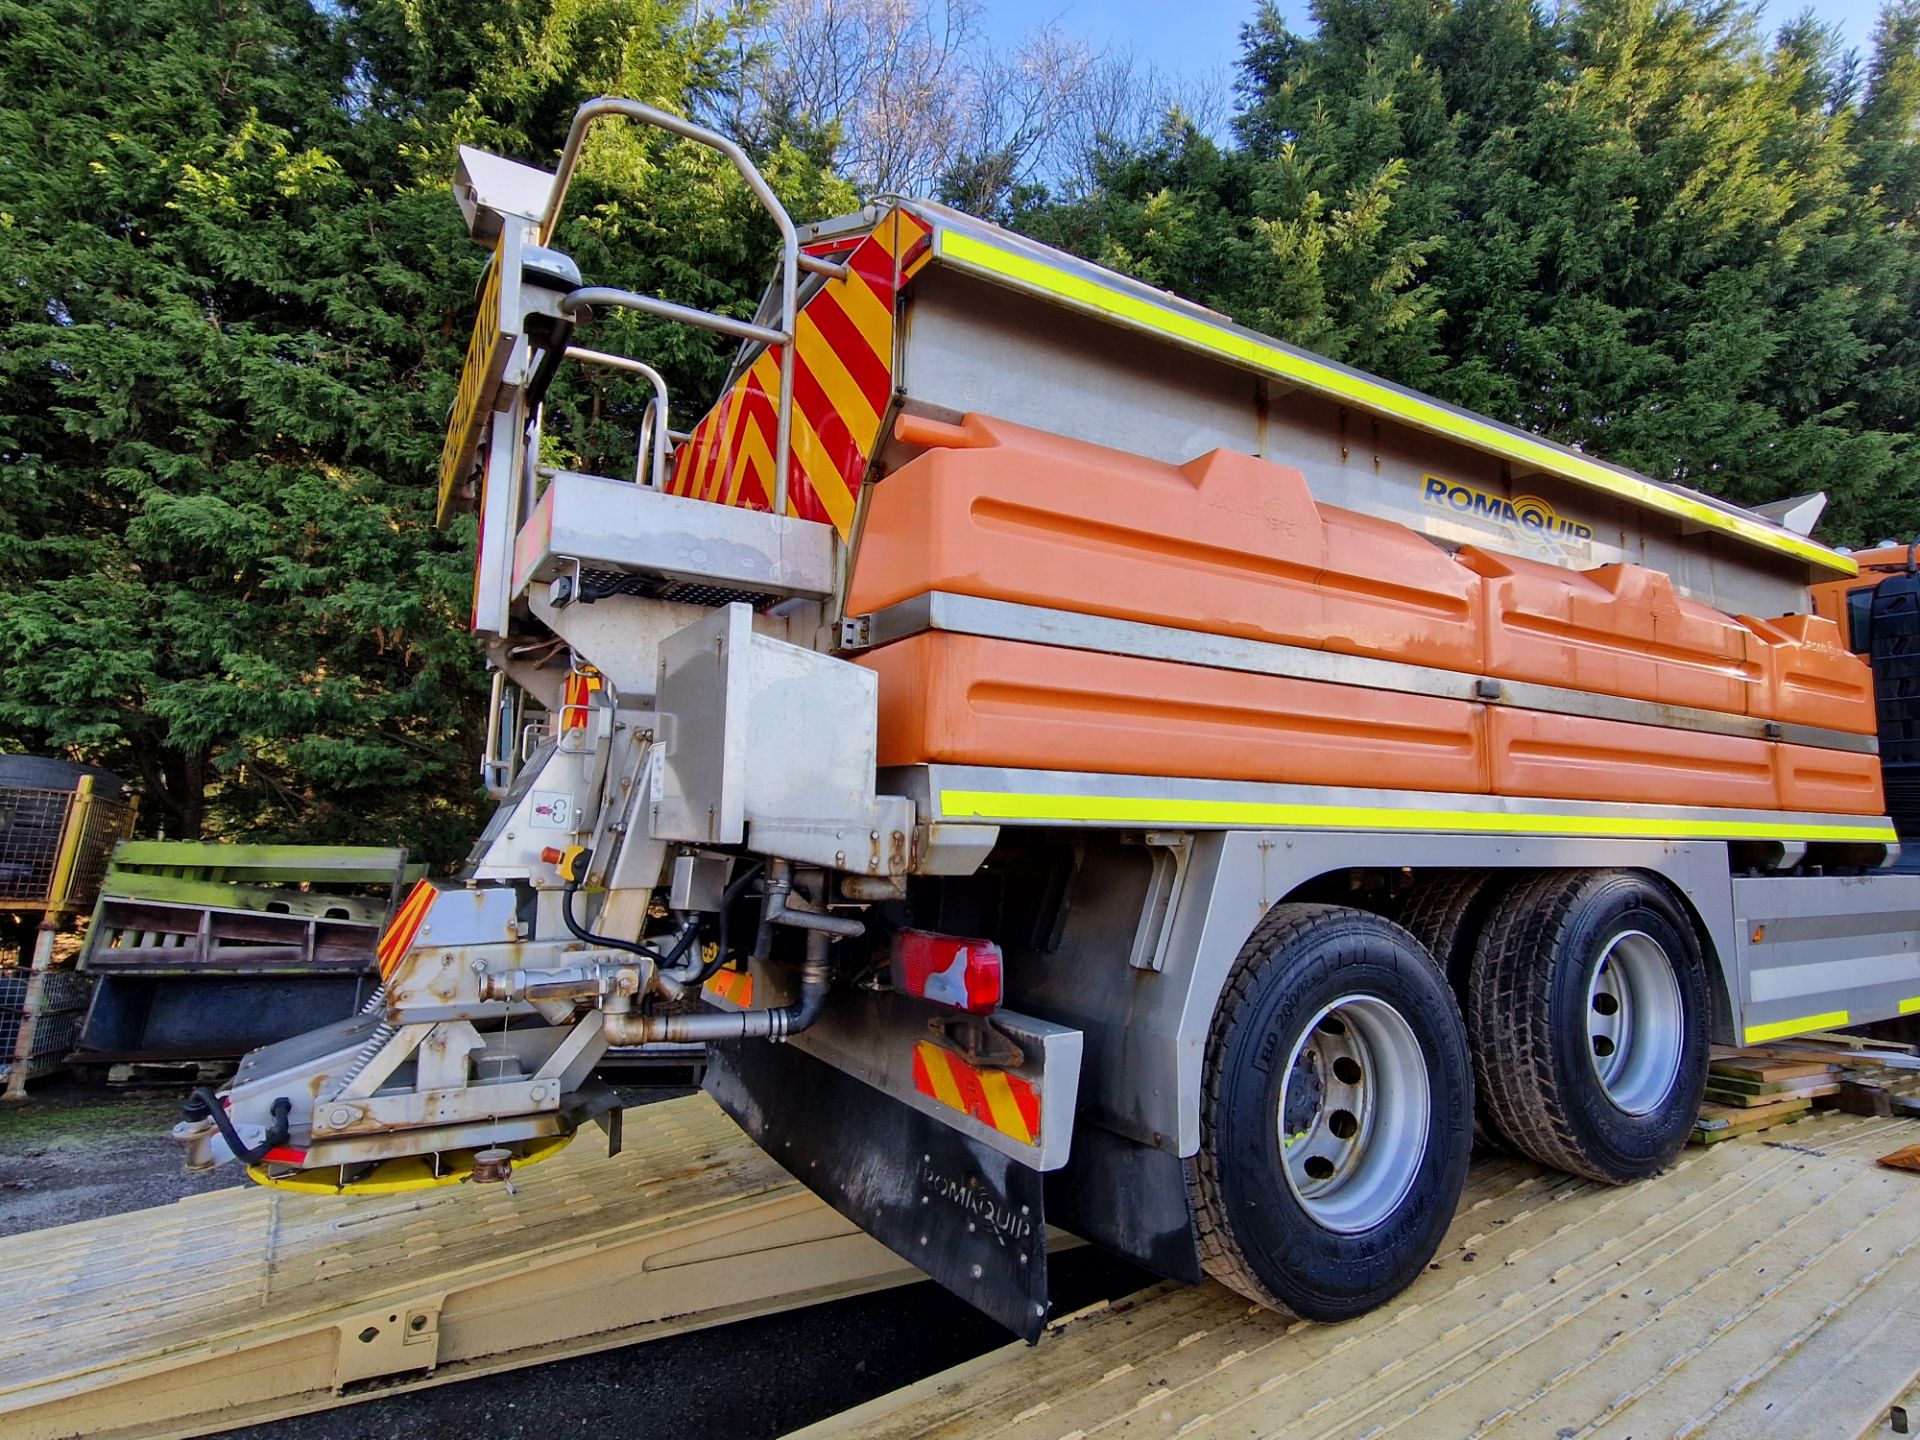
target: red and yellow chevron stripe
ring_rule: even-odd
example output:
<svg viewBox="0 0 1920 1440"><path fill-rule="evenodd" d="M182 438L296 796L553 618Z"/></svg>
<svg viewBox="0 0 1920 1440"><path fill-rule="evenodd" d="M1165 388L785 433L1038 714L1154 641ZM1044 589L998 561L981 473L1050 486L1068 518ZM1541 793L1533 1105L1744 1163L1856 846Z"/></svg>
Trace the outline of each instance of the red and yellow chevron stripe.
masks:
<svg viewBox="0 0 1920 1440"><path fill-rule="evenodd" d="M564 683L561 713L561 729L566 730L585 728L589 718L590 695L602 689L604 684L603 677L593 667L583 667L570 672Z"/></svg>
<svg viewBox="0 0 1920 1440"><path fill-rule="evenodd" d="M705 990L742 1008L751 1008L753 988L750 974L723 968L707 980Z"/></svg>
<svg viewBox="0 0 1920 1440"><path fill-rule="evenodd" d="M416 883L378 943L376 955L382 980L389 977L407 952L438 893L435 887L424 879Z"/></svg>
<svg viewBox="0 0 1920 1440"><path fill-rule="evenodd" d="M1025 1144L1038 1144L1041 1128L1041 1107L1038 1093L1030 1082L1005 1072L973 1066L958 1055L930 1042L922 1041L915 1046L913 1069L915 1087L919 1092Z"/></svg>
<svg viewBox="0 0 1920 1440"><path fill-rule="evenodd" d="M929 226L897 207L850 251L846 278L831 280L807 302L797 319L796 359L788 491L789 514L833 524L843 538L849 534L866 468L891 399L895 302L900 287L930 257ZM678 449L669 492L759 510L771 509L781 346L766 349Z"/></svg>

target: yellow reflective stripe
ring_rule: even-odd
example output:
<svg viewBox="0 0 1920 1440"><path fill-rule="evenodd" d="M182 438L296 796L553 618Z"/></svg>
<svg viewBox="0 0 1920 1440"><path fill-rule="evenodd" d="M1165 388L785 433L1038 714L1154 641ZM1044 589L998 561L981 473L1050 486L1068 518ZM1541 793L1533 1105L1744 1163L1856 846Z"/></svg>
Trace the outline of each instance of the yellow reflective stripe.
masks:
<svg viewBox="0 0 1920 1440"><path fill-rule="evenodd" d="M902 253L929 231L926 224L896 207L883 222L872 231L870 236L889 256L897 261Z"/></svg>
<svg viewBox="0 0 1920 1440"><path fill-rule="evenodd" d="M1756 1044L1814 1031L1845 1027L1850 1021L1850 1012L1842 1010L1757 1026L1747 1026L1744 1032L1744 1044Z"/></svg>
<svg viewBox="0 0 1920 1440"><path fill-rule="evenodd" d="M1027 1130L1024 1118L1012 1094L1007 1077L1001 1073L989 1070L978 1070L977 1078L997 1130L1024 1143L1032 1144L1034 1138Z"/></svg>
<svg viewBox="0 0 1920 1440"><path fill-rule="evenodd" d="M812 316L803 310L798 318L800 337L798 352L832 407L838 413L852 435L865 438L865 448L871 447L879 429L879 418Z"/></svg>
<svg viewBox="0 0 1920 1440"><path fill-rule="evenodd" d="M965 1112L968 1108L945 1057L937 1048L923 1042L918 1048L937 1100L947 1107Z"/></svg>
<svg viewBox="0 0 1920 1440"><path fill-rule="evenodd" d="M1715 839L1753 838L1892 842L1898 837L1890 823L1878 820L1849 823L1643 818L1389 807L1340 806L1297 803L945 790L940 795L942 818L1033 821L1074 821L1166 825L1216 825L1379 830L1433 830L1544 835Z"/></svg>
<svg viewBox="0 0 1920 1440"><path fill-rule="evenodd" d="M1811 540L1720 509L1523 434L1246 335L1181 311L1120 291L1029 256L1007 250L960 231L942 227L936 242L944 258L1013 280L1077 304L1159 332L1333 396L1504 457L1633 500L1653 509L1735 535L1759 546L1786 552L1848 575L1859 573L1857 562Z"/></svg>
<svg viewBox="0 0 1920 1440"><path fill-rule="evenodd" d="M1920 995L1899 1001L1899 1015L1906 1015L1920 1013Z"/></svg>
<svg viewBox="0 0 1920 1440"><path fill-rule="evenodd" d="M790 439L792 454L799 462L810 486L839 535L844 537L849 533L855 503L844 478L815 430L811 418L797 405L793 408ZM798 514L797 498L790 490L788 507L790 514Z"/></svg>
<svg viewBox="0 0 1920 1440"><path fill-rule="evenodd" d="M742 454L740 463L733 468L724 501L728 505L736 505L745 479L751 473L761 478L763 491L770 498L773 492L774 463L769 439L756 423L745 427L741 437Z"/></svg>
<svg viewBox="0 0 1920 1440"><path fill-rule="evenodd" d="M710 493L697 497L708 500L716 500L727 484L729 472L737 469L740 462L740 436L749 407L744 379L729 394L729 412L726 417L723 438L717 437L720 448L716 459Z"/></svg>
<svg viewBox="0 0 1920 1440"><path fill-rule="evenodd" d="M843 284L833 286L830 292L838 302L851 323L881 362L890 369L892 365L892 314L865 279L855 275Z"/></svg>
<svg viewBox="0 0 1920 1440"><path fill-rule="evenodd" d="M891 258L897 260L900 252L900 233L903 217L901 211L896 207L871 233L869 238Z"/></svg>

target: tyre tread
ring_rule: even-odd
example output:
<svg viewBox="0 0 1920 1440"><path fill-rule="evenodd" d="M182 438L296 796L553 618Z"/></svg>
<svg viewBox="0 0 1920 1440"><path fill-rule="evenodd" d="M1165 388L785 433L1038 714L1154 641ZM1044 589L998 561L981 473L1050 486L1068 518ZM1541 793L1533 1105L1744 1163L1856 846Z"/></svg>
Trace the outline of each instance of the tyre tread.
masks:
<svg viewBox="0 0 1920 1440"><path fill-rule="evenodd" d="M1581 1135L1556 1077L1552 1010L1554 957L1568 942L1568 933L1593 890L1620 877L1620 870L1551 870L1522 881L1498 900L1483 925L1473 960L1463 1008L1477 1097L1501 1137L1521 1152L1543 1164L1604 1183L1619 1184L1639 1177L1601 1163Z"/></svg>
<svg viewBox="0 0 1920 1440"><path fill-rule="evenodd" d="M1464 991L1465 970L1474 950L1471 937L1463 934L1477 927L1482 912L1491 901L1496 878L1487 871L1459 871L1429 876L1405 899L1395 919L1421 942L1459 990Z"/></svg>
<svg viewBox="0 0 1920 1440"><path fill-rule="evenodd" d="M1604 1180L1586 1160L1559 1097L1553 1073L1550 970L1546 960L1563 940L1587 876L1549 870L1520 883L1496 904L1481 932L1470 974L1465 1007L1476 1092L1502 1137L1543 1164Z"/></svg>

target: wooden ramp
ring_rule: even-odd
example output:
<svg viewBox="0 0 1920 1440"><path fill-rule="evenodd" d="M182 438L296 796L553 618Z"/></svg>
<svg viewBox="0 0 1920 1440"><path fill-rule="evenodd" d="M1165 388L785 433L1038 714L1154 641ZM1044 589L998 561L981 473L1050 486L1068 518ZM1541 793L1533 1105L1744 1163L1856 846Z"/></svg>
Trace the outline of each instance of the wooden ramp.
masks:
<svg viewBox="0 0 1920 1440"><path fill-rule="evenodd" d="M1517 1162L1482 1164L1435 1267L1395 1306L1338 1328L1285 1322L1218 1287L1161 1287L1059 1324L1035 1347L1009 1346L798 1433L810 1440L904 1440L908 1436L1009 1440L1099 1440L1114 1437L1461 1440L1465 1437L1728 1437L1803 1440L1887 1433L1886 1412L1920 1376L1920 1175L1875 1166L1875 1158L1920 1138L1913 1122L1829 1116L1685 1155L1667 1175L1627 1189L1610 1190Z"/></svg>
<svg viewBox="0 0 1920 1440"><path fill-rule="evenodd" d="M608 1162L599 1131L587 1131L564 1153L517 1175L518 1195L465 1185L389 1198L310 1197L248 1187L200 1195L165 1207L0 1239L0 1289L7 1319L0 1345L0 1435L10 1440L192 1436L384 1393L597 1350L919 1279L919 1274L790 1180L702 1095L627 1111L623 1154Z"/></svg>

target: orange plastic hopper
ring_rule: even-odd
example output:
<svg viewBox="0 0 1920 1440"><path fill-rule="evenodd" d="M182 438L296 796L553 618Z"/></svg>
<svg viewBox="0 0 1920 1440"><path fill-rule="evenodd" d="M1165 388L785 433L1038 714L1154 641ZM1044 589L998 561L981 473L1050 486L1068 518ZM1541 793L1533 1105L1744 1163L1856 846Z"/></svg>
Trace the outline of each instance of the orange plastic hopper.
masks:
<svg viewBox="0 0 1920 1440"><path fill-rule="evenodd" d="M1736 618L1677 594L1667 574L1624 563L1581 572L1470 546L1453 556L1400 524L1315 502L1299 470L1219 449L1179 467L971 414L959 425L906 416L895 435L925 450L873 487L850 578L847 612L866 615L933 590L1384 659L1679 707L1869 734L1876 728L1870 672L1823 617ZM1252 673L935 631L903 639L859 658L880 677L880 764L931 762L1511 795L1605 802L1873 814L1884 809L1875 756L1680 727Z"/></svg>
<svg viewBox="0 0 1920 1440"><path fill-rule="evenodd" d="M848 613L871 613L932 589L1461 670L1475 668L1480 647L1473 625L1478 580L1434 544L1395 523L1315 503L1299 470L1219 449L1179 467L975 415L956 427L910 423L907 435L943 443L911 460L873 489L847 599Z"/></svg>
<svg viewBox="0 0 1920 1440"><path fill-rule="evenodd" d="M1036 768L1471 792L1487 788L1481 707L1463 702L933 631L876 649L857 661L879 675L879 763L883 766L937 761Z"/></svg>

